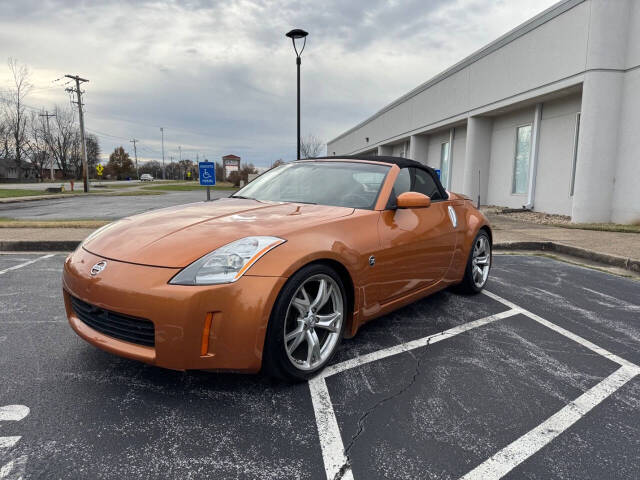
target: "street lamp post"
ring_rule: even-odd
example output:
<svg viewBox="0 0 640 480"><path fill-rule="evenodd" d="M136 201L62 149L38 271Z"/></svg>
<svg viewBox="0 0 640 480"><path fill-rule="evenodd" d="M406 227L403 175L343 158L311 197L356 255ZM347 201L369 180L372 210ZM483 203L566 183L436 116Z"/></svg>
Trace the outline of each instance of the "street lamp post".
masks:
<svg viewBox="0 0 640 480"><path fill-rule="evenodd" d="M161 134L162 140L162 179L165 180L165 163L164 144L164 128L160 127Z"/></svg>
<svg viewBox="0 0 640 480"><path fill-rule="evenodd" d="M300 76L301 56L306 44L306 38L309 33L301 29L294 29L285 34L287 37L291 38L296 55L297 73L297 159L300 159L300 87ZM303 43L299 52L295 41L300 39L302 39Z"/></svg>

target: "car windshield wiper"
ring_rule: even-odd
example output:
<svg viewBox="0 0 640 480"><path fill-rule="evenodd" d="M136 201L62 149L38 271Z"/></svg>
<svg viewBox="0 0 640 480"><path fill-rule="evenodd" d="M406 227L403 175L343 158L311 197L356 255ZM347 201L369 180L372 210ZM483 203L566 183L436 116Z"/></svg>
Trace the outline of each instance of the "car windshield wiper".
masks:
<svg viewBox="0 0 640 480"><path fill-rule="evenodd" d="M239 195L232 195L228 198L230 198L248 199L255 200L255 198Z"/></svg>

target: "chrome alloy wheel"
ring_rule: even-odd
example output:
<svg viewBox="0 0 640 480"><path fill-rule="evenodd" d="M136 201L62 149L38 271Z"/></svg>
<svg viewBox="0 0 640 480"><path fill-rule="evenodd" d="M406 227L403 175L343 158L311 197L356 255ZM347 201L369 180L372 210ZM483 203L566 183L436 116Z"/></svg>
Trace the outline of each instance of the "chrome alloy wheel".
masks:
<svg viewBox="0 0 640 480"><path fill-rule="evenodd" d="M342 292L334 279L325 274L317 274L306 279L298 288L292 298L287 309L284 331L284 344L287 355L293 366L300 370L308 371L316 368L327 360L332 354L341 334L344 317L344 309Z"/></svg>
<svg viewBox="0 0 640 480"><path fill-rule="evenodd" d="M486 236L482 235L477 237L473 247L472 258L472 276L474 284L478 288L482 288L485 284L487 280L491 263L491 246Z"/></svg>

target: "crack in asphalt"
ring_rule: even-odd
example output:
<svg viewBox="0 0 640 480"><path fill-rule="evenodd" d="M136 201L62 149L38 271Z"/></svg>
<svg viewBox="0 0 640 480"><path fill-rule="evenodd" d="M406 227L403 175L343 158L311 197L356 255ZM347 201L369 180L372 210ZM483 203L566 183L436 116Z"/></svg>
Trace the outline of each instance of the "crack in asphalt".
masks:
<svg viewBox="0 0 640 480"><path fill-rule="evenodd" d="M402 388L395 393L382 399L376 403L360 416L357 422L358 428L356 432L351 438L348 444L344 450L345 460L336 474L333 480L341 480L346 472L351 468L351 463L349 453L352 448L365 429L365 421L374 411L384 404L402 395L414 385L420 372L421 357L417 357L411 350L405 350L415 361L414 373L410 381ZM427 343L424 347L428 347L431 342L431 338Z"/></svg>

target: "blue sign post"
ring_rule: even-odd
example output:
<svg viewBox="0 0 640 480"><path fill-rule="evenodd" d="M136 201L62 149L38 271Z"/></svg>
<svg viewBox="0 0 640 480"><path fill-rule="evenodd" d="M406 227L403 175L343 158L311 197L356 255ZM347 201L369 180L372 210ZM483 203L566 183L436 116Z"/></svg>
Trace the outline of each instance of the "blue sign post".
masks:
<svg viewBox="0 0 640 480"><path fill-rule="evenodd" d="M211 162L199 162L199 181L200 185L207 187L207 201L210 201L210 187L216 185L215 172L215 163Z"/></svg>

